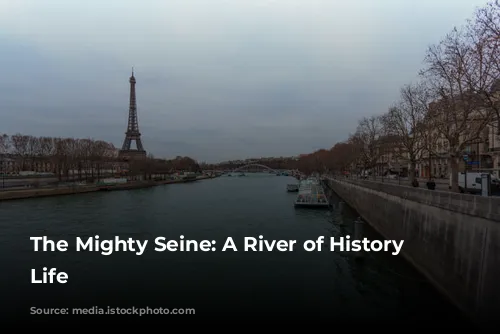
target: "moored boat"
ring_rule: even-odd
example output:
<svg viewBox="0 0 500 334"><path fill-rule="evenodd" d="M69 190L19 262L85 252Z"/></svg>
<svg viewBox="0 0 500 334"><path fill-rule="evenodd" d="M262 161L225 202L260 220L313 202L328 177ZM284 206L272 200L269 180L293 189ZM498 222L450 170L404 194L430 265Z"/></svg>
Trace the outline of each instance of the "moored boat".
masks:
<svg viewBox="0 0 500 334"><path fill-rule="evenodd" d="M295 192L299 191L299 185L297 184L287 184L287 192Z"/></svg>
<svg viewBox="0 0 500 334"><path fill-rule="evenodd" d="M329 208L329 202L324 192L322 187L318 184L313 182L308 182L307 181L302 182L299 188L299 192L296 199L294 203L295 207L316 208Z"/></svg>

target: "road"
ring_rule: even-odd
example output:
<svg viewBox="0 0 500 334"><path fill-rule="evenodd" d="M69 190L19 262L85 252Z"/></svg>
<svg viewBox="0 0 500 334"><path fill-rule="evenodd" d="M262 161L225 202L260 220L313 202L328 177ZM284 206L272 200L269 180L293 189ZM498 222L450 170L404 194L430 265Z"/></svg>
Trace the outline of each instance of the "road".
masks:
<svg viewBox="0 0 500 334"><path fill-rule="evenodd" d="M396 179L381 178L382 177L375 178L371 177L365 180L368 180L366 181L379 182L395 184L399 184L402 186L410 186L410 182L408 178L401 178L400 180ZM435 179L436 185L435 190L447 192L452 192L449 188L449 183L444 179ZM427 189L426 183L428 179L419 179L419 187L423 189ZM500 191L492 189L492 193L491 196L500 196ZM358 178L354 177L353 179L355 180ZM475 193L478 195L481 193Z"/></svg>
<svg viewBox="0 0 500 334"><path fill-rule="evenodd" d="M2 188L3 189L9 189L16 188L25 187L29 185L38 183L41 186L51 183L58 182L58 179L54 177L50 177L52 178L24 178L8 179L4 179L0 178L0 192Z"/></svg>
<svg viewBox="0 0 500 334"><path fill-rule="evenodd" d="M411 185L409 179L409 178L392 179L388 178L376 177L378 178L370 177L365 180L372 181L381 182L395 184L399 184L405 186L409 186ZM436 190L441 191L450 191L449 186L448 180L444 179L435 179L436 186ZM427 189L426 186L427 179L418 179L420 188L424 188Z"/></svg>

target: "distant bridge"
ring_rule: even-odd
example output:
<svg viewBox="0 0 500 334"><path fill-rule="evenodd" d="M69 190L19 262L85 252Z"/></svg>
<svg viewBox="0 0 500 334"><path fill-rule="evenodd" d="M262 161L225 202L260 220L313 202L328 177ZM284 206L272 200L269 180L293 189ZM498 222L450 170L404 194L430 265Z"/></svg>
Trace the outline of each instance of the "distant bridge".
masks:
<svg viewBox="0 0 500 334"><path fill-rule="evenodd" d="M276 170L269 167L265 165L255 163L251 163L243 166L241 166L233 170L233 172L235 172L239 171L253 167L257 167L259 168L268 170L274 173L278 173L280 172Z"/></svg>

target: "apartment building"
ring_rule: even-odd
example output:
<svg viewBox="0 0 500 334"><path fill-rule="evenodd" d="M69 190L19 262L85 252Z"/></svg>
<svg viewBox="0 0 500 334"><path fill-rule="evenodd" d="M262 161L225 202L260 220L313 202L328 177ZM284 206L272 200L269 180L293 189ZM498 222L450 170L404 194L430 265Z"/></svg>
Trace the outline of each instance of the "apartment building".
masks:
<svg viewBox="0 0 500 334"><path fill-rule="evenodd" d="M460 152L459 170L487 170L492 171L497 175L500 168L500 134L499 130L500 120L497 111L491 108L491 103L500 103L500 80L498 85L494 85L489 93L489 100L485 101L476 94L465 94L466 101L462 105L456 101L435 101L429 106L431 118L426 133L423 144L425 148L418 160L417 169L418 176L424 178L432 177L447 178L451 172L450 161L450 144L443 134L439 133L437 128L433 127L433 123L439 124L452 134L456 126L461 134L459 139L459 143L467 143ZM451 109L455 102L460 104L456 112Z"/></svg>
<svg viewBox="0 0 500 334"><path fill-rule="evenodd" d="M497 117L495 117L490 124L486 125L482 130L478 138L472 141L465 146L460 161L459 170L488 170L492 171L499 177L500 163L500 136L498 131L499 125ZM429 137L435 136L429 149L423 150L418 160L416 168L418 177L427 178L431 177L438 178L448 178L451 168L449 163L450 159L450 148L449 143L442 134L437 133L437 130L433 129ZM468 159L462 159L464 155Z"/></svg>
<svg viewBox="0 0 500 334"><path fill-rule="evenodd" d="M0 174L17 174L22 171L32 171L40 173L53 173L55 168L53 163L49 159L37 158L39 157L27 159L13 154L0 154Z"/></svg>

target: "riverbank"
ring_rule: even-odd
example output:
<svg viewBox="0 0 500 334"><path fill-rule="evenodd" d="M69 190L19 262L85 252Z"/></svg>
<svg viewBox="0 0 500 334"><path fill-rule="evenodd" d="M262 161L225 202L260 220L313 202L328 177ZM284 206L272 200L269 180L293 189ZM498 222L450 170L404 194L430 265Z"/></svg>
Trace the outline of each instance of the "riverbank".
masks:
<svg viewBox="0 0 500 334"><path fill-rule="evenodd" d="M181 179L173 180L151 181L143 181L129 182L125 184L121 184L110 186L98 186L94 185L69 187L47 188L13 190L4 191L0 192L0 201L43 197L54 196L72 195L100 191L115 191L122 190L120 191L152 187L170 184L191 182L206 179L215 178L210 176L200 176L195 180L185 180Z"/></svg>

